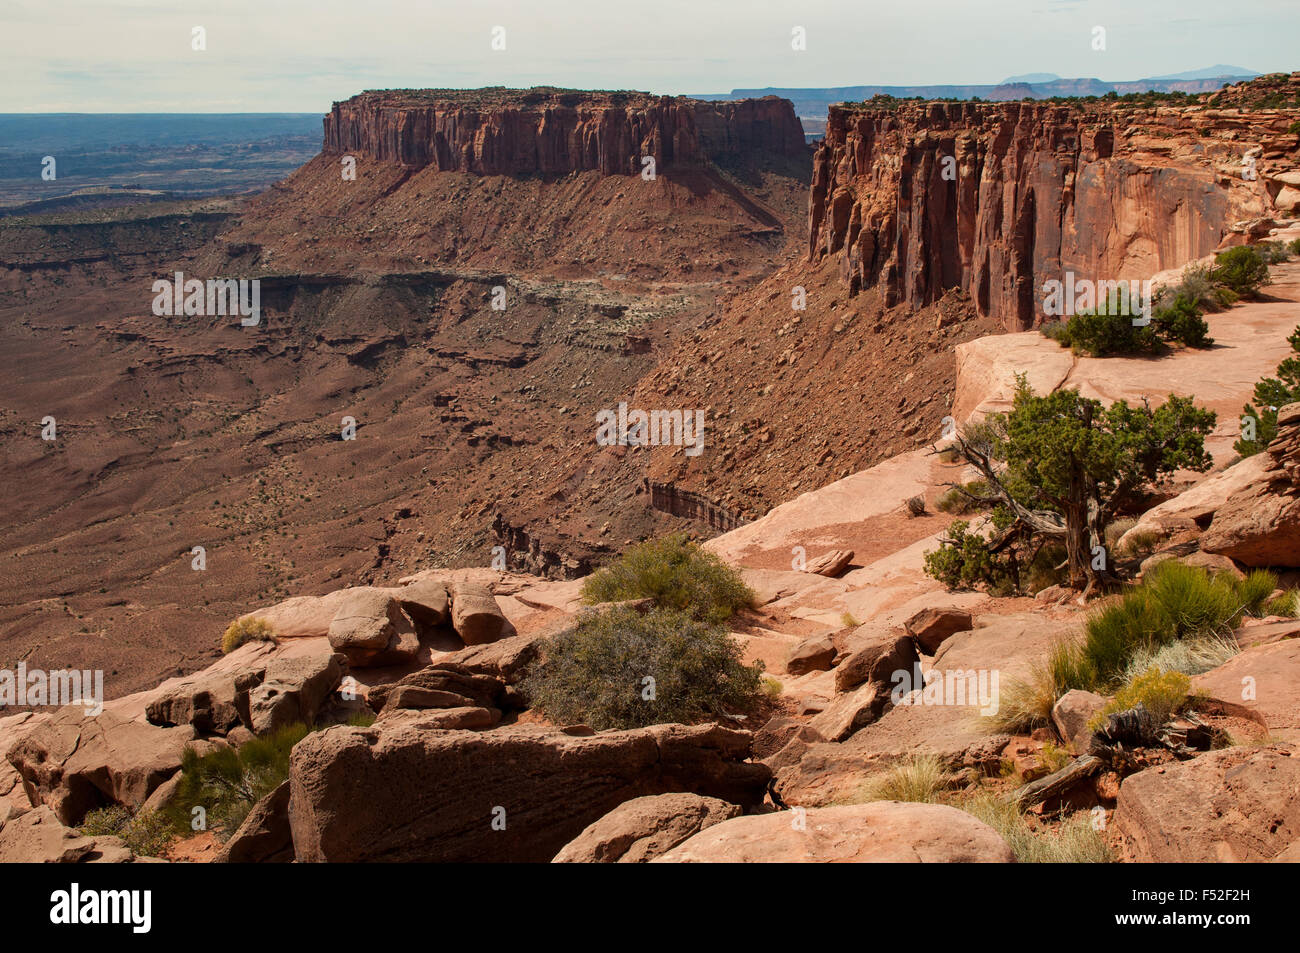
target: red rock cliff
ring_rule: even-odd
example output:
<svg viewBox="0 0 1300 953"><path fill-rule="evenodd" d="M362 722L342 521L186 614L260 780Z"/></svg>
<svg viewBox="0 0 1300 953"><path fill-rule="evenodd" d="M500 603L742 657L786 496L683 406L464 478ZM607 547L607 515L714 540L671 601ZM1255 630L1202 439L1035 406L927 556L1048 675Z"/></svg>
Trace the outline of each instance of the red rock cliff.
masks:
<svg viewBox="0 0 1300 953"><path fill-rule="evenodd" d="M906 103L894 107L831 106L826 136L816 152L810 199L810 259L837 255L851 292L880 285L887 305L925 306L956 286L968 291L980 312L1017 331L1039 323L1042 282L1070 270L1079 278L1139 279L1212 253L1233 229L1274 212L1271 172L1295 166L1297 137L1286 130L1296 117L1284 110L1252 112L1194 107L1122 108L1101 104L1066 106L1043 103ZM1257 158L1258 177L1248 182L1241 173L1245 153Z"/></svg>
<svg viewBox="0 0 1300 953"><path fill-rule="evenodd" d="M324 153L333 154L357 153L411 167L488 174L561 174L595 169L607 175L640 173L642 156L654 155L658 169L697 166L732 154L759 151L788 156L807 155L802 129L790 102L776 97L730 102L711 102L642 93L604 93L547 89L519 90L492 89L465 91L370 91L335 105L324 120Z"/></svg>

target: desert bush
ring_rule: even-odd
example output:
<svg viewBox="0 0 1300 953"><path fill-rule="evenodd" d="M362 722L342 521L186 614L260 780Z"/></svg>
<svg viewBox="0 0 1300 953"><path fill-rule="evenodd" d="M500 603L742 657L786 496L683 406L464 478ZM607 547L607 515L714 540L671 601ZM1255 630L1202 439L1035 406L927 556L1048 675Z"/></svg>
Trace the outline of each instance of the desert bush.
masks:
<svg viewBox="0 0 1300 953"><path fill-rule="evenodd" d="M1187 701L1190 685L1188 676L1180 672L1162 672L1158 667L1152 666L1123 685L1108 704L1088 722L1088 727L1094 731L1101 729L1110 714L1127 711L1140 704L1150 713L1158 726L1168 722Z"/></svg>
<svg viewBox="0 0 1300 953"><path fill-rule="evenodd" d="M1300 615L1300 590L1290 589L1275 598L1270 598L1265 604L1262 610L1262 616L1279 616L1287 618L1294 618Z"/></svg>
<svg viewBox="0 0 1300 953"><path fill-rule="evenodd" d="M1178 294L1154 308L1152 319L1156 334L1165 341L1180 343L1192 348L1209 348L1214 342L1208 334L1209 328L1199 303L1188 295Z"/></svg>
<svg viewBox="0 0 1300 953"><path fill-rule="evenodd" d="M1113 857L1103 835L1091 826L1089 815L1081 813L1061 822L1059 830L1034 832L1016 805L989 792L981 792L956 805L991 827L1007 842L1019 863L1103 863L1112 861Z"/></svg>
<svg viewBox="0 0 1300 953"><path fill-rule="evenodd" d="M157 812L132 814L127 808L119 805L112 805L88 812L77 831L84 836L97 836L110 835L120 837L131 851L138 856L158 857L163 855L168 847L176 838L176 834L165 816Z"/></svg>
<svg viewBox="0 0 1300 953"><path fill-rule="evenodd" d="M1009 678L1000 692L998 711L990 717L997 731L1013 734L1028 734L1037 728L1050 725L1053 706L1066 689L1061 685L1049 660L1042 660L1032 665L1026 678Z"/></svg>
<svg viewBox="0 0 1300 953"><path fill-rule="evenodd" d="M943 512L961 515L987 509L993 504L982 503L977 499L987 495L989 491L988 485L985 481L977 479L964 483L961 487L951 486L936 502L936 508Z"/></svg>
<svg viewBox="0 0 1300 953"><path fill-rule="evenodd" d="M951 785L952 778L943 761L936 756L921 754L910 756L867 780L862 789L859 800L865 802L886 800L907 802L934 803L939 802L941 793Z"/></svg>
<svg viewBox="0 0 1300 953"><path fill-rule="evenodd" d="M1288 245L1280 241L1263 242L1257 247L1267 264L1276 264L1283 263L1289 260L1291 253Z"/></svg>
<svg viewBox="0 0 1300 953"><path fill-rule="evenodd" d="M248 641L275 641L275 634L272 626L264 620L259 618L237 619L228 626L223 635L221 649L226 655Z"/></svg>
<svg viewBox="0 0 1300 953"><path fill-rule="evenodd" d="M1140 646L1130 658L1122 677L1127 683L1153 667L1165 672L1176 672L1191 676L1204 673L1218 667L1240 652L1240 648L1234 639L1216 635L1209 635L1173 641L1159 646Z"/></svg>
<svg viewBox="0 0 1300 953"><path fill-rule="evenodd" d="M1126 307L1105 306L1095 310L1080 312L1070 317L1063 327L1053 326L1046 334L1075 353L1099 357L1148 354L1160 350L1160 342L1151 325L1136 326Z"/></svg>
<svg viewBox="0 0 1300 953"><path fill-rule="evenodd" d="M924 496L918 495L910 498L906 501L907 508L911 516L916 517L925 515L926 511L926 506Z"/></svg>
<svg viewBox="0 0 1300 953"><path fill-rule="evenodd" d="M1300 256L1300 238L1296 238L1287 244L1287 248L1290 253L1294 255ZM1300 121L1296 125L1300 126Z"/></svg>
<svg viewBox="0 0 1300 953"><path fill-rule="evenodd" d="M691 723L752 709L762 689L762 663L743 665L739 646L723 628L694 619L685 611L657 608L643 615L624 606L580 615L574 627L545 641L542 662L531 669L522 687L533 704L555 723L584 723L595 729L632 728L670 722Z"/></svg>
<svg viewBox="0 0 1300 953"><path fill-rule="evenodd" d="M585 579L582 591L584 600L589 603L598 603L651 598L659 608L686 611L696 618L715 623L725 621L738 610L753 605L754 594L743 581L738 572L682 534L674 534L633 546L613 563Z"/></svg>
<svg viewBox="0 0 1300 953"><path fill-rule="evenodd" d="M1255 246L1241 245L1227 250L1218 254L1210 275L1215 283L1227 288L1237 296L1249 298L1256 296L1261 287L1270 283L1267 258Z"/></svg>
<svg viewBox="0 0 1300 953"><path fill-rule="evenodd" d="M1197 265L1189 265L1183 271L1178 282L1163 289L1162 298L1182 298L1204 309L1212 309L1219 306L1219 300L1216 294L1216 285L1212 277L1210 268Z"/></svg>
<svg viewBox="0 0 1300 953"><path fill-rule="evenodd" d="M982 585L995 592L1005 592L1015 588L1009 565L1005 560L989 552L982 536L968 532L969 522L958 520L950 524L938 550L924 553L925 571L951 589L971 589Z"/></svg>
<svg viewBox="0 0 1300 953"><path fill-rule="evenodd" d="M294 745L312 730L304 724L293 724L267 735L251 738L238 748L222 747L200 756L193 748L186 748L182 755L180 785L165 812L174 830L187 834L191 833L192 808L203 807L208 826L222 841L234 833L255 804L288 778L290 753Z"/></svg>

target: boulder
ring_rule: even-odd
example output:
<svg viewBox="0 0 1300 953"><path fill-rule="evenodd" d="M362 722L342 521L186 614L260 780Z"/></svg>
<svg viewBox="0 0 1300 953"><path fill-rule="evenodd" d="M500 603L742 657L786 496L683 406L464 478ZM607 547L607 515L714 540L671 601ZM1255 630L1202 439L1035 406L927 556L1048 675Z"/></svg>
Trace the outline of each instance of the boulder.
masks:
<svg viewBox="0 0 1300 953"><path fill-rule="evenodd" d="M741 814L739 806L714 798L709 798L690 793L671 793L632 798L589 826L554 857L552 863L645 863L661 855L702 830Z"/></svg>
<svg viewBox="0 0 1300 953"><path fill-rule="evenodd" d="M312 724L330 696L339 686L347 670L347 659L339 654L274 658L267 666L264 679L247 690L247 705L248 725L256 734L265 734L294 723Z"/></svg>
<svg viewBox="0 0 1300 953"><path fill-rule="evenodd" d="M291 758L290 818L297 859L301 862L340 861L548 861L587 827L632 797L686 790L751 807L762 801L770 774L764 765L747 763L751 735L714 726L659 725L643 729L572 735L557 729L533 725L507 725L488 732L424 730L415 722L405 719L364 728L339 726L311 734L296 745Z"/></svg>
<svg viewBox="0 0 1300 953"><path fill-rule="evenodd" d="M1249 567L1300 567L1300 402L1279 408L1277 437L1260 456L1266 459L1265 469L1252 483L1237 490L1216 510L1212 521L1201 539L1201 550L1226 556Z"/></svg>
<svg viewBox="0 0 1300 953"><path fill-rule="evenodd" d="M493 727L501 720L502 713L498 709L466 706L462 707L427 709L404 709L385 707L376 721L376 725L382 720L385 727L396 718L405 717L423 730L482 730Z"/></svg>
<svg viewBox="0 0 1300 953"><path fill-rule="evenodd" d="M793 737L802 736L811 742L826 741L804 722L785 716L777 716L768 720L766 724L754 734L751 749L753 758L757 760L767 759L784 748Z"/></svg>
<svg viewBox="0 0 1300 953"><path fill-rule="evenodd" d="M903 624L905 629L915 641L919 651L927 655L934 655L944 641L957 632L973 629L973 621L971 613L964 610L948 608L926 608L911 617Z"/></svg>
<svg viewBox="0 0 1300 953"><path fill-rule="evenodd" d="M228 673L219 673L170 690L147 705L147 718L150 723L161 726L192 725L196 731L207 734L213 733L224 734L241 722L236 701L235 677Z"/></svg>
<svg viewBox="0 0 1300 953"><path fill-rule="evenodd" d="M1077 756L1089 753L1094 732L1087 727L1089 721L1104 709L1110 700L1106 697L1087 691L1073 689L1061 696L1054 705L1051 713L1052 721L1062 739Z"/></svg>
<svg viewBox="0 0 1300 953"><path fill-rule="evenodd" d="M295 859L288 817L290 793L289 781L285 781L256 803L244 821L212 860L217 863L287 863Z"/></svg>
<svg viewBox="0 0 1300 953"><path fill-rule="evenodd" d="M427 577L397 590L395 597L403 610L419 629L432 629L447 623L449 618L449 596L445 581L432 577Z"/></svg>
<svg viewBox="0 0 1300 953"><path fill-rule="evenodd" d="M459 581L453 585L451 593L451 618L453 627L467 646L479 645L496 642L506 632L506 620L490 590L485 585L468 581Z"/></svg>
<svg viewBox="0 0 1300 953"><path fill-rule="evenodd" d="M1253 720L1265 727L1271 738L1300 744L1300 640L1289 638L1278 641L1252 645L1217 668L1192 678L1192 689L1218 702L1230 713Z"/></svg>
<svg viewBox="0 0 1300 953"><path fill-rule="evenodd" d="M538 657L541 638L539 634L509 636L488 644L469 646L439 659L439 664L478 674L494 676L512 685L521 680L526 670Z"/></svg>
<svg viewBox="0 0 1300 953"><path fill-rule="evenodd" d="M1123 553L1145 537L1155 537L1163 541L1198 533L1210 524L1214 514L1234 493L1257 482L1267 469L1268 462L1263 454L1257 454L1240 461L1220 472L1209 475L1189 489L1145 512L1134 526L1125 532L1116 543L1116 552Z"/></svg>
<svg viewBox="0 0 1300 953"><path fill-rule="evenodd" d="M358 667L396 665L413 660L419 649L419 641L412 623L403 611L400 603L385 590L360 588L346 591L350 594L341 603L329 627L329 645L344 656L351 665Z"/></svg>
<svg viewBox="0 0 1300 953"><path fill-rule="evenodd" d="M460 705L471 704L484 707L501 707L506 695L506 685L501 678L469 671L463 666L448 662L440 662L408 674L395 683L372 686L367 695L367 704L376 712L382 711L393 693L412 688L430 692L441 692L443 696L428 696L412 695L411 698L430 697L457 698Z"/></svg>
<svg viewBox="0 0 1300 953"><path fill-rule="evenodd" d="M806 639L791 650L785 664L786 672L792 676L799 676L814 671L826 671L830 669L837 653L834 644L829 634Z"/></svg>
<svg viewBox="0 0 1300 953"><path fill-rule="evenodd" d="M740 817L709 827L655 860L662 863L850 863L873 862L936 863L982 862L1011 863L1016 859L1009 845L990 827L964 811L945 805L881 801L868 803Z"/></svg>
<svg viewBox="0 0 1300 953"><path fill-rule="evenodd" d="M861 728L877 720L890 704L890 688L883 683L868 681L847 692L836 695L822 712L811 719L809 726L827 741L834 742L841 741Z"/></svg>
<svg viewBox="0 0 1300 953"><path fill-rule="evenodd" d="M1262 747L1250 746L1232 747L1206 753L1186 762L1150 767L1123 780L1112 824L1122 860L1137 862L1256 862L1273 860L1300 837L1300 800L1295 793L1300 787L1300 747L1280 742Z"/></svg>
<svg viewBox="0 0 1300 953"><path fill-rule="evenodd" d="M882 630L867 624L856 629L848 643L852 653L835 669L835 688L837 692L846 692L866 682L890 685L895 672L911 672L919 660L915 645L910 637L901 630Z"/></svg>
<svg viewBox="0 0 1300 953"><path fill-rule="evenodd" d="M848 566L854 555L854 550L832 550L808 561L803 571L831 578L839 576Z"/></svg>
<svg viewBox="0 0 1300 953"><path fill-rule="evenodd" d="M398 684L388 694L381 711L397 709L431 709L473 706L473 699L457 693L443 690L426 688L408 684Z"/></svg>
<svg viewBox="0 0 1300 953"><path fill-rule="evenodd" d="M98 716L86 716L81 705L62 708L53 717L30 732L8 752L7 758L18 772L31 804L49 806L61 822L70 826L78 824L89 810L109 804L119 804L136 811L154 790L179 770L182 751L196 735L189 725L163 729L141 721L129 720L107 709Z"/></svg>
<svg viewBox="0 0 1300 953"><path fill-rule="evenodd" d="M120 838L112 836L84 836L62 823L53 811L44 805L6 822L0 829L0 863L55 863L126 862L132 860L132 854Z"/></svg>

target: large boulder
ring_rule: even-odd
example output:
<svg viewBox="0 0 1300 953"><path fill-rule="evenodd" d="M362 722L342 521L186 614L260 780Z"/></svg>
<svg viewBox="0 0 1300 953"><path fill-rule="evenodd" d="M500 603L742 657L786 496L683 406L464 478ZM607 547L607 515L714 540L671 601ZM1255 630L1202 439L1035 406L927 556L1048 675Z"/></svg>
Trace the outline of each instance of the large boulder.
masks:
<svg viewBox="0 0 1300 953"><path fill-rule="evenodd" d="M421 629L430 629L446 624L449 618L449 596L445 581L428 576L396 591L395 596L408 617Z"/></svg>
<svg viewBox="0 0 1300 953"><path fill-rule="evenodd" d="M59 863L124 862L132 860L132 854L120 838L109 836L84 836L60 822L54 812L42 805L0 825L0 863Z"/></svg>
<svg viewBox="0 0 1300 953"><path fill-rule="evenodd" d="M267 666L264 678L257 684L246 684L247 697L238 699L240 709L246 705L248 725L255 733L264 734L295 723L312 724L333 692L339 687L347 670L347 659L341 654L274 658Z"/></svg>
<svg viewBox="0 0 1300 953"><path fill-rule="evenodd" d="M1300 402L1282 407L1278 413L1278 436L1267 448L1267 467L1255 481L1233 493L1216 511L1212 521L1199 542L1203 551L1227 556L1247 566L1300 567Z"/></svg>
<svg viewBox="0 0 1300 953"><path fill-rule="evenodd" d="M506 619L490 590L486 585L469 581L458 581L452 585L451 598L451 618L453 627L467 646L481 645L498 641L506 632Z"/></svg>
<svg viewBox="0 0 1300 953"><path fill-rule="evenodd" d="M255 804L241 825L220 850L212 862L222 863L287 863L295 859L288 817L290 793L289 781L285 781Z"/></svg>
<svg viewBox="0 0 1300 953"><path fill-rule="evenodd" d="M741 809L737 806L715 798L709 798L690 793L671 793L633 798L589 826L554 857L553 863L644 863L661 855L705 828L740 815Z"/></svg>
<svg viewBox="0 0 1300 953"><path fill-rule="evenodd" d="M836 648L830 635L820 635L805 640L794 647L790 652L785 663L785 669L788 675L797 677L815 671L826 671L830 669L837 653Z"/></svg>
<svg viewBox="0 0 1300 953"><path fill-rule="evenodd" d="M396 665L413 660L419 649L419 640L413 624L403 610L399 601L386 590L359 588L346 591L350 594L341 602L329 627L329 643L334 650L343 654L351 665L358 667Z"/></svg>
<svg viewBox="0 0 1300 953"><path fill-rule="evenodd" d="M915 641L919 651L927 655L934 655L944 641L957 632L969 630L973 628L973 620L970 611L952 608L926 608L911 617L903 624L905 629Z"/></svg>
<svg viewBox="0 0 1300 953"><path fill-rule="evenodd" d="M846 643L850 653L835 670L835 688L837 692L847 692L864 683L875 683L886 686L892 684L896 672L912 672L919 659L915 645L910 637L902 630L887 630L865 624L855 630Z"/></svg>
<svg viewBox="0 0 1300 953"><path fill-rule="evenodd" d="M686 790L745 806L761 802L770 774L764 765L747 763L751 735L714 726L660 725L642 729L575 735L536 725L509 725L486 732L429 730L408 718L361 728L339 726L315 733L300 741L292 753L290 818L298 861L548 861L589 825L632 797Z"/></svg>
<svg viewBox="0 0 1300 953"><path fill-rule="evenodd" d="M1218 702L1230 713L1256 721L1265 728L1271 738L1300 744L1300 640L1289 638L1283 640L1252 645L1217 668L1192 678L1192 688Z"/></svg>
<svg viewBox="0 0 1300 953"><path fill-rule="evenodd" d="M822 711L811 719L808 725L827 741L835 742L843 740L856 731L878 719L891 703L891 692L888 686L880 682L868 681L847 692L837 694Z"/></svg>
<svg viewBox="0 0 1300 953"><path fill-rule="evenodd" d="M1113 821L1122 860L1139 862L1255 862L1272 860L1300 837L1300 748L1288 743L1257 746L1232 747L1207 753L1185 762L1148 768L1123 780Z"/></svg>
<svg viewBox="0 0 1300 953"><path fill-rule="evenodd" d="M993 829L966 812L946 805L882 801L869 803L740 817L707 828L655 860L660 863L844 863L879 862L906 863L1015 862L1011 848Z"/></svg>
<svg viewBox="0 0 1300 953"><path fill-rule="evenodd" d="M376 712L382 711L388 704L391 696L398 693L412 702L442 698L443 704L408 704L400 700L396 707L454 707L458 705L475 705L483 707L501 707L505 704L507 685L500 677L471 671L461 665L450 662L440 662L404 675L398 682L372 686L367 695L367 704ZM440 695L407 694L406 689L418 689L422 692L436 692Z"/></svg>
<svg viewBox="0 0 1300 953"><path fill-rule="evenodd" d="M30 732L9 751L7 757L22 778L23 786L32 805L48 805L64 825L77 825L88 811L107 804L118 804L137 810L153 791L180 768L182 750L196 737L191 725L163 728L125 718L107 709L98 716L87 716L80 705L61 708L53 717Z"/></svg>
<svg viewBox="0 0 1300 953"><path fill-rule="evenodd" d="M1052 708L1051 717L1059 735L1075 754L1082 755L1089 753L1094 732L1088 728L1089 721L1103 710L1109 701L1107 697L1074 688L1061 696Z"/></svg>

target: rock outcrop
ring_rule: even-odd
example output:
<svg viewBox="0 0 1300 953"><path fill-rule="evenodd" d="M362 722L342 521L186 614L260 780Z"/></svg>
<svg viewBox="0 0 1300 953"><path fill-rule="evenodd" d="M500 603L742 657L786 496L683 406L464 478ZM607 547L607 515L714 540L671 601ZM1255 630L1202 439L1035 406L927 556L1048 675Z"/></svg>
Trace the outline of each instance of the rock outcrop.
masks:
<svg viewBox="0 0 1300 953"><path fill-rule="evenodd" d="M1149 768L1125 779L1121 786L1113 824L1119 839L1122 859L1139 862L1255 862L1271 860L1300 838L1300 799L1294 795L1300 780L1300 752L1291 744L1276 744L1263 747L1234 747L1208 753L1183 763Z"/></svg>
<svg viewBox="0 0 1300 953"><path fill-rule="evenodd" d="M555 856L553 863L641 863L653 860L704 829L740 815L740 807L715 799L688 793L675 793L631 799L588 827Z"/></svg>
<svg viewBox="0 0 1300 953"><path fill-rule="evenodd" d="M1281 135L1274 117L1165 108L1137 110L1030 103L923 103L830 107L825 138L815 154L810 210L809 257L838 256L850 295L870 286L882 289L886 306L904 303L916 309L938 301L949 288L965 289L981 314L993 317L1010 330L1029 329L1041 320L1042 282L1070 271L1086 279L1142 279L1214 252L1237 220L1259 219L1274 208L1265 190L1239 176L1242 154L1261 142L1295 150L1294 138ZM1214 128L1216 141L1208 146L1194 125Z"/></svg>
<svg viewBox="0 0 1300 953"><path fill-rule="evenodd" d="M297 744L292 754L290 818L297 861L547 861L591 824L627 800L643 795L690 791L751 807L762 799L770 775L765 765L746 763L751 736L715 726L660 725L649 728L581 736L536 726L505 726L486 732L426 730L417 721L403 720L388 727L381 721L370 729L337 727L312 734Z"/></svg>
<svg viewBox="0 0 1300 953"><path fill-rule="evenodd" d="M1223 555L1249 566L1300 567L1300 403L1293 403L1278 409L1278 437L1266 448L1267 459L1262 472L1256 480L1233 493L1216 510L1212 521L1200 541L1202 551Z"/></svg>
<svg viewBox="0 0 1300 953"><path fill-rule="evenodd" d="M1014 862L1014 854L1005 841L989 826L957 808L942 805L883 801L862 804L742 817L710 827L658 858L656 862L721 863L840 863L882 862L910 863Z"/></svg>
<svg viewBox="0 0 1300 953"><path fill-rule="evenodd" d="M726 156L766 153L784 156L806 155L802 128L789 101L775 97L729 102L709 102L632 92L590 92L539 87L528 90L416 90L370 91L334 105L324 121L324 152L328 155L357 154L405 166L490 175L561 175L593 169L607 175L641 174L643 157L654 156L658 170L697 167Z"/></svg>

